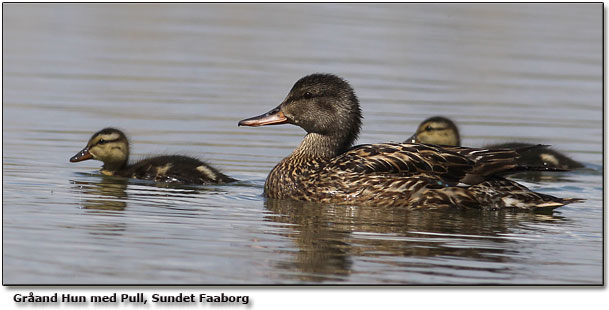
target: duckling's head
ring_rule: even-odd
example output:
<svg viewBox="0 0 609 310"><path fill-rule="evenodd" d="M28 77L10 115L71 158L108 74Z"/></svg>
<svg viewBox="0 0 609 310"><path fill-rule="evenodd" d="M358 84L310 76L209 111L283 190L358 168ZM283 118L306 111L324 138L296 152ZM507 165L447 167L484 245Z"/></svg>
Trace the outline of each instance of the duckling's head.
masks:
<svg viewBox="0 0 609 310"><path fill-rule="evenodd" d="M420 124L416 132L412 137L408 138L405 142L410 143L424 143L441 145L452 146L460 146L460 138L458 130L455 124L447 118L439 116L435 116L427 119Z"/></svg>
<svg viewBox="0 0 609 310"><path fill-rule="evenodd" d="M262 115L240 121L238 126L259 126L290 123L303 128L307 133L329 138L337 144L333 146L341 152L349 148L356 139L360 130L362 117L358 99L349 83L336 75L315 73L304 77L296 82L282 103L274 109Z"/></svg>
<svg viewBox="0 0 609 310"><path fill-rule="evenodd" d="M117 129L111 128L104 128L92 136L89 140L86 147L71 158L70 157L70 162L77 162L92 159L102 161L104 164L102 172L108 172L109 174L122 168L127 164L129 153L129 146L128 141L124 133Z"/></svg>

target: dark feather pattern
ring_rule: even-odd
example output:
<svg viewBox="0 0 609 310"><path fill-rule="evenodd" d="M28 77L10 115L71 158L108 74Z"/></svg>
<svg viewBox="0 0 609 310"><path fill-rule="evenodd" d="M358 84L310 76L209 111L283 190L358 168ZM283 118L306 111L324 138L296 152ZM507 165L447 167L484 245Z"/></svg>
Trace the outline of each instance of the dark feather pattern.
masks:
<svg viewBox="0 0 609 310"><path fill-rule="evenodd" d="M474 162L465 157L453 152L447 151L435 146L419 144L404 144L386 143L378 144L362 145L343 154L331 160L325 169L339 169L363 174L378 173L426 173L440 176L447 180L454 182L458 182L469 171L473 168Z"/></svg>
<svg viewBox="0 0 609 310"><path fill-rule="evenodd" d="M227 183L237 181L225 175L210 165L198 159L190 157L178 155L167 155L148 158L127 166L125 169L118 171L115 174L120 176L166 183L183 184L208 184Z"/></svg>
<svg viewBox="0 0 609 310"><path fill-rule="evenodd" d="M553 149L546 145L543 145L543 148L539 148L540 145L536 145L525 143L506 143L502 144L489 145L488 148L505 148L514 149L518 152L520 156L518 160L518 163L523 166L534 167L546 167L548 170L538 169L538 171L555 171L551 169L556 167L556 171L573 169L583 168L584 165Z"/></svg>
<svg viewBox="0 0 609 310"><path fill-rule="evenodd" d="M490 179L469 188L478 201L483 201L482 207L486 209L500 209L509 207L530 210L540 208L553 209L569 203L580 202L584 199L570 198L558 198L550 195L534 192L530 190L526 187L513 181L499 177L495 177Z"/></svg>

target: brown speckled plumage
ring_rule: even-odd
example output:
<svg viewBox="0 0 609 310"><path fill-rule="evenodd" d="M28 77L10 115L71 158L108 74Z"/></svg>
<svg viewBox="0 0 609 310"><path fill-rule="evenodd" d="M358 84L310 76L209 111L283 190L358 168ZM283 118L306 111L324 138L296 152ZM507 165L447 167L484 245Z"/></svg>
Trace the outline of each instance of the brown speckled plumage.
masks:
<svg viewBox="0 0 609 310"><path fill-rule="evenodd" d="M296 83L282 104L268 113L241 121L238 125L257 126L290 123L301 127L307 131L307 135L293 153L278 163L269 174L266 181L264 193L266 197L330 203L365 204L406 207L411 209L452 207L463 208L509 208L532 209L538 207L555 207L575 201L531 192L525 187L500 177L502 173L515 172L522 168L515 161L518 156L517 152L507 149L493 150L458 147L443 147L423 144L389 143L360 145L349 149L359 133L361 116L358 100L348 83L337 76L326 74L314 74L303 78Z"/></svg>

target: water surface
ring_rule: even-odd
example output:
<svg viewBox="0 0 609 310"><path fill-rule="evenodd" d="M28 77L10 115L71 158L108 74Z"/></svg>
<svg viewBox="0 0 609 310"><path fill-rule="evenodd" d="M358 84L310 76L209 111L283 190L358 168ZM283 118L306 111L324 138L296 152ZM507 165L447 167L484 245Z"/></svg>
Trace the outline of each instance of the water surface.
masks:
<svg viewBox="0 0 609 310"><path fill-rule="evenodd" d="M3 284L557 284L600 284L602 280L602 8L600 4L3 4ZM464 145L473 146L510 141L550 144L586 165L586 169L537 177L518 175L511 177L537 191L558 196L583 198L587 201L544 213L456 211L408 212L400 209L309 204L264 199L261 194L267 172L299 143L305 133L299 127L237 128L238 120L266 112L281 102L298 77L315 72L332 72L349 80L360 98L365 120L358 144L402 140L411 135L421 120L439 114L453 118L461 128ZM120 127L130 136L133 157L177 153L200 157L241 181L235 184L208 186L169 186L99 175L100 162L68 163L68 159L83 147L92 133L106 126Z"/></svg>

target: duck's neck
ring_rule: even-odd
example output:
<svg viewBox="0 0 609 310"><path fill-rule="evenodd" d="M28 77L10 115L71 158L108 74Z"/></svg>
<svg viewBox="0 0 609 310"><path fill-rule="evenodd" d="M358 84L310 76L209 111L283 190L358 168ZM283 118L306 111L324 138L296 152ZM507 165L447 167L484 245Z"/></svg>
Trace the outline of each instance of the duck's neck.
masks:
<svg viewBox="0 0 609 310"><path fill-rule="evenodd" d="M300 145L294 150L291 156L305 157L309 157L328 160L343 153L351 146L351 142L346 142L344 138L337 136L324 135L315 133L308 133L304 138Z"/></svg>
<svg viewBox="0 0 609 310"><path fill-rule="evenodd" d="M338 138L314 133L308 133L301 143L292 153L277 164L268 175L265 184L265 196L272 198L286 199L299 195L303 182L307 182L310 177L315 174L333 158L345 152L347 148L343 146Z"/></svg>
<svg viewBox="0 0 609 310"><path fill-rule="evenodd" d="M119 172L126 169L128 165L128 155L122 160L114 161L110 161L104 162L104 164L100 170L102 174L107 175L115 175Z"/></svg>

